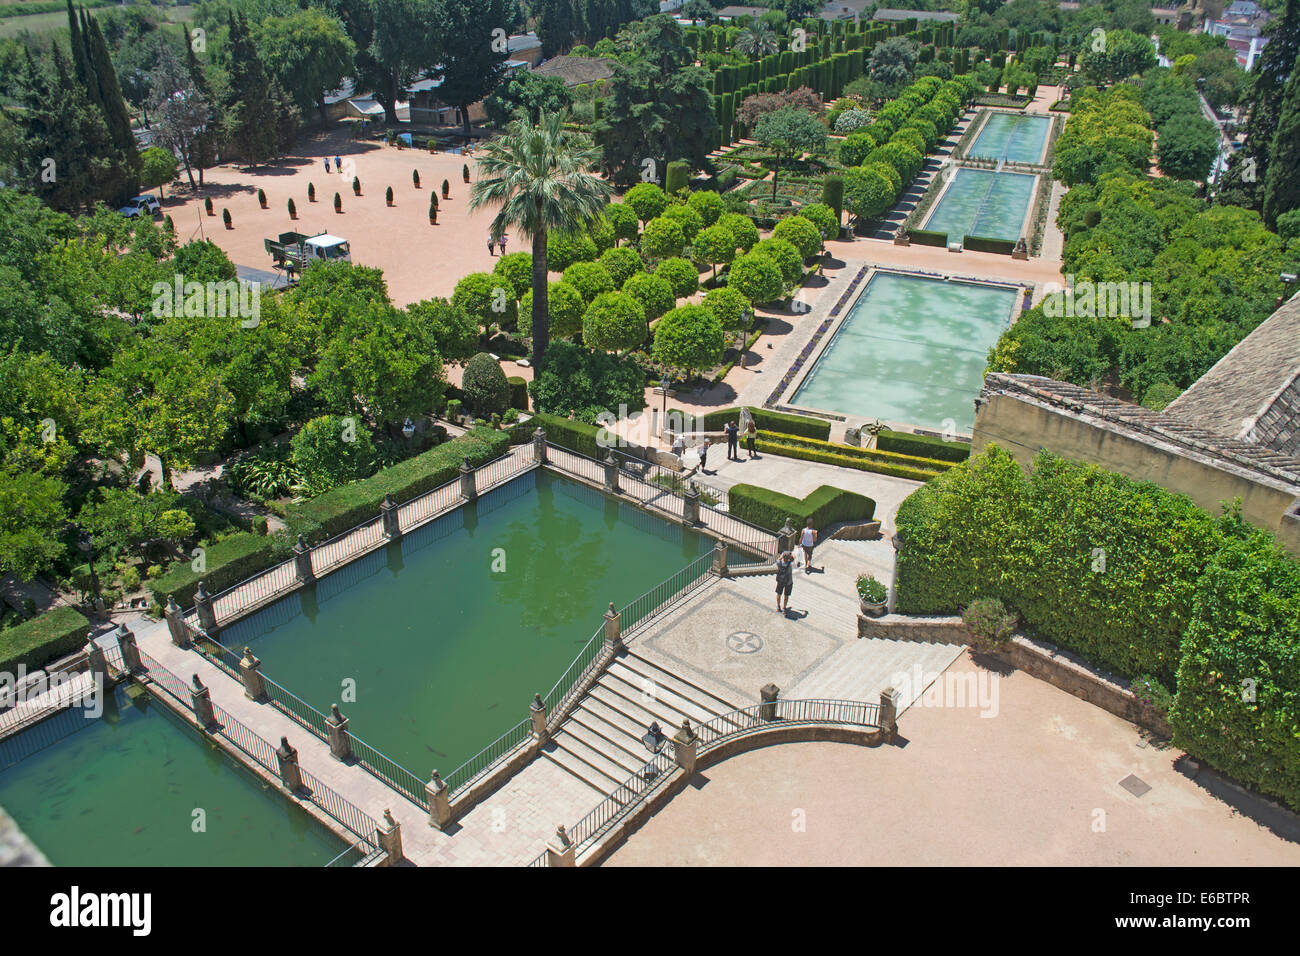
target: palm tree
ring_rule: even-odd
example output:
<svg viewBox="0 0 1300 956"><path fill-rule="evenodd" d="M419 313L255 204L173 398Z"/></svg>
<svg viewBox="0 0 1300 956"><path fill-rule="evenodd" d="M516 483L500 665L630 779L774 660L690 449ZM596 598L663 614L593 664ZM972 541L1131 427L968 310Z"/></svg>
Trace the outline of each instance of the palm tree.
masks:
<svg viewBox="0 0 1300 956"><path fill-rule="evenodd" d="M599 152L587 137L564 130L560 113L551 113L536 127L519 120L511 123L504 134L486 143L477 162L481 176L471 190L470 210L500 203L500 208L491 226L492 235L502 235L512 228L532 243L532 332L534 367L541 367L549 340L547 237L549 230L570 231L583 228L598 218L613 190L610 184L591 171L599 160Z"/></svg>
<svg viewBox="0 0 1300 956"><path fill-rule="evenodd" d="M752 27L743 29L736 37L733 47L737 52L750 57L759 58L778 52L779 48L779 41L774 31L766 24L759 23Z"/></svg>

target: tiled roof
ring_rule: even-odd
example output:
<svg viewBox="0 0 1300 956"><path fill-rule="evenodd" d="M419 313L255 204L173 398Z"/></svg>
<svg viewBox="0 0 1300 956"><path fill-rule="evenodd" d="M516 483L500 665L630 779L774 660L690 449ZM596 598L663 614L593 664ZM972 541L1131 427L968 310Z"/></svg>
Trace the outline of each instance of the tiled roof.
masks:
<svg viewBox="0 0 1300 956"><path fill-rule="evenodd" d="M590 83L609 78L613 75L613 66L608 59L601 57L585 57L566 55L553 58L542 63L534 68L534 72L545 76L549 75L560 76L569 87Z"/></svg>
<svg viewBox="0 0 1300 956"><path fill-rule="evenodd" d="M1292 457L1300 457L1300 294L1296 295L1256 328L1165 409L1167 413L1223 435L1248 441Z"/></svg>
<svg viewBox="0 0 1300 956"><path fill-rule="evenodd" d="M1269 448L1218 433L1166 411L1157 412L1078 386L1039 376L999 373L987 375L981 394L984 398L993 393L1017 396L1033 402L1061 409L1079 417L1089 419L1140 440L1171 446L1190 455L1248 471L1300 492L1300 458L1274 451Z"/></svg>

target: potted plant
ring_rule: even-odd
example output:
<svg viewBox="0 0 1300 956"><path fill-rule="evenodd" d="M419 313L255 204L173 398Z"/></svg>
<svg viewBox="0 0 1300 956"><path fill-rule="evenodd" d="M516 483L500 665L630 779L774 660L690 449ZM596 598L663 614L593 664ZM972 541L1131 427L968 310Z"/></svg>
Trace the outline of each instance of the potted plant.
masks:
<svg viewBox="0 0 1300 956"><path fill-rule="evenodd" d="M213 203L210 196L204 198L204 206L206 214L210 216L215 215Z"/></svg>
<svg viewBox="0 0 1300 956"><path fill-rule="evenodd" d="M263 189L259 188L257 192L257 197L260 207L264 209L268 209L268 203L266 195Z"/></svg>
<svg viewBox="0 0 1300 956"><path fill-rule="evenodd" d="M314 203L316 200L316 192L313 182L308 182L307 193L309 201Z"/></svg>
<svg viewBox="0 0 1300 956"><path fill-rule="evenodd" d="M232 218L228 208L223 208L222 215L223 222L226 229L233 229Z"/></svg>
<svg viewBox="0 0 1300 956"><path fill-rule="evenodd" d="M429 208L429 221L431 225L437 225L437 219L438 207L437 207L436 198L431 201Z"/></svg>
<svg viewBox="0 0 1300 956"><path fill-rule="evenodd" d="M448 180L444 178L442 185L442 195L444 199L449 198L450 185Z"/></svg>
<svg viewBox="0 0 1300 956"><path fill-rule="evenodd" d="M337 191L334 196L333 205L336 213L341 213L342 209L342 202L340 194Z"/></svg>
<svg viewBox="0 0 1300 956"><path fill-rule="evenodd" d="M857 577L856 585L860 600L860 606L863 613L872 617L880 617L887 613L888 607L888 588L872 575L862 574Z"/></svg>
<svg viewBox="0 0 1300 956"><path fill-rule="evenodd" d="M289 197L287 204L288 212L291 220L296 220L296 207L293 199Z"/></svg>
<svg viewBox="0 0 1300 956"><path fill-rule="evenodd" d="M419 175L418 170L413 170L412 173L413 184L415 189L420 189L420 179Z"/></svg>
<svg viewBox="0 0 1300 956"><path fill-rule="evenodd" d="M394 194L391 186L386 188L385 200L386 198L386 205L390 207L394 205Z"/></svg>
<svg viewBox="0 0 1300 956"><path fill-rule="evenodd" d="M466 184L470 182L470 172L467 164L463 164L462 171L463 180Z"/></svg>
<svg viewBox="0 0 1300 956"><path fill-rule="evenodd" d="M359 178L354 176L352 183L352 188L355 196L361 196L361 185L359 181Z"/></svg>

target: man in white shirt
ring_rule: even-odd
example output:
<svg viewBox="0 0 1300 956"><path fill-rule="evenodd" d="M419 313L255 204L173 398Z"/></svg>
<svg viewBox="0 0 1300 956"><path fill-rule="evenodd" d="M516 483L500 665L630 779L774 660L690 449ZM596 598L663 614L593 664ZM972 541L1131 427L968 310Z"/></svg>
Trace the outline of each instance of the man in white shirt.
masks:
<svg viewBox="0 0 1300 956"><path fill-rule="evenodd" d="M817 540L818 534L813 528L812 518L808 518L801 534L800 544L804 553L804 568L806 574L811 573L813 568L812 561L813 553Z"/></svg>

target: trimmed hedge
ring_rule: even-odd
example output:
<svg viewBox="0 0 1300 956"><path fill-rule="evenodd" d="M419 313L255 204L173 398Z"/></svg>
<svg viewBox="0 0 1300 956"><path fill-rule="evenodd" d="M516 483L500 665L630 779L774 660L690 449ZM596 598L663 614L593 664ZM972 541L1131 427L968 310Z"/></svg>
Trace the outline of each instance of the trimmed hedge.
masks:
<svg viewBox="0 0 1300 956"><path fill-rule="evenodd" d="M206 568L202 573L195 572L188 561L178 561L162 576L146 583L156 605L165 607L168 594L172 595L182 608L191 608L198 583L202 580L209 594L221 591L274 564L284 557L285 541L250 532L241 532L226 538L205 549L204 557Z"/></svg>
<svg viewBox="0 0 1300 956"><path fill-rule="evenodd" d="M830 421L804 416L770 411L764 409L750 408L757 429L823 440L828 440L830 432ZM731 408L708 413L703 417L702 430L707 431L720 431L727 422L735 422L739 425L740 408Z"/></svg>
<svg viewBox="0 0 1300 956"><path fill-rule="evenodd" d="M384 469L372 477L333 489L307 501L290 504L286 510L286 521L291 535L301 534L311 543L319 542L378 515L381 503L387 493L397 502L403 503L456 477L462 460L467 460L471 466L478 466L505 454L509 446L509 436L502 431L479 427L423 453Z"/></svg>
<svg viewBox="0 0 1300 956"><path fill-rule="evenodd" d="M1015 250L1016 241L989 237L965 236L963 240L963 248L968 250L988 252L1009 255Z"/></svg>
<svg viewBox="0 0 1300 956"><path fill-rule="evenodd" d="M971 444L966 442L947 441L941 438L893 431L887 429L881 431L876 437L876 446L878 450L948 462L959 462L968 460L971 452Z"/></svg>
<svg viewBox="0 0 1300 956"><path fill-rule="evenodd" d="M748 484L736 484L728 491L729 511L736 517L774 532L778 532L788 517L795 529L803 527L807 519L812 518L814 528L820 530L835 522L851 520L869 520L874 516L875 502L866 496L827 485L820 486L802 500L768 489Z"/></svg>
<svg viewBox="0 0 1300 956"><path fill-rule="evenodd" d="M506 379L510 389L509 407L524 411L528 411L528 400L527 381L519 376L511 376Z"/></svg>
<svg viewBox="0 0 1300 956"><path fill-rule="evenodd" d="M948 243L948 237L947 233L938 232L918 229L909 229L907 233L909 240L913 243L922 245L933 246L946 247Z"/></svg>
<svg viewBox="0 0 1300 956"><path fill-rule="evenodd" d="M530 437L539 426L545 433L547 442L596 459L604 459L603 449L599 445L597 439L602 427L547 414L538 413L522 426Z"/></svg>
<svg viewBox="0 0 1300 956"><path fill-rule="evenodd" d="M800 439L769 432L760 432L756 447L760 451L808 461L813 461L919 481L927 481L951 467L951 463L902 456Z"/></svg>
<svg viewBox="0 0 1300 956"><path fill-rule="evenodd" d="M29 670L41 668L52 661L81 649L85 644L91 629L90 621L73 607L59 606L45 613L0 632L0 671L14 673L20 664Z"/></svg>

